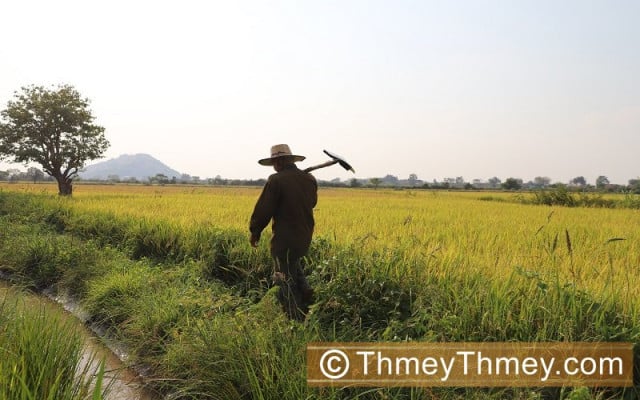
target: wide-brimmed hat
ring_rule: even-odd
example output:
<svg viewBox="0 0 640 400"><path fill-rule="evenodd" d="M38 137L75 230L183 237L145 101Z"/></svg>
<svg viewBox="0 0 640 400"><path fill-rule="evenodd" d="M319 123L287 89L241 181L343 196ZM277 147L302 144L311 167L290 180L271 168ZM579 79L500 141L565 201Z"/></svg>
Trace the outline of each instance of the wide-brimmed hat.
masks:
<svg viewBox="0 0 640 400"><path fill-rule="evenodd" d="M271 157L259 160L258 163L265 166L272 166L274 159L282 157L290 157L294 162L303 161L306 157L298 155L293 155L288 145L286 144L279 144L271 147Z"/></svg>

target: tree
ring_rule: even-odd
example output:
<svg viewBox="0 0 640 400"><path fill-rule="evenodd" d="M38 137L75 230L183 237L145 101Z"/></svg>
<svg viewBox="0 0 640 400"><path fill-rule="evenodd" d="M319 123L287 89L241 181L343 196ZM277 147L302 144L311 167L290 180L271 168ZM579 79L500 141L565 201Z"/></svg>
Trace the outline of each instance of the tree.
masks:
<svg viewBox="0 0 640 400"><path fill-rule="evenodd" d="M34 167L30 167L27 171L26 176L35 183L44 179L44 173L39 169Z"/></svg>
<svg viewBox="0 0 640 400"><path fill-rule="evenodd" d="M579 176L574 178L569 182L572 184L578 186L586 186L587 183L585 178L583 176Z"/></svg>
<svg viewBox="0 0 640 400"><path fill-rule="evenodd" d="M521 179L511 178L507 178L505 182L502 185L503 188L507 190L518 190L522 188L522 181Z"/></svg>
<svg viewBox="0 0 640 400"><path fill-rule="evenodd" d="M170 181L168 177L164 174L160 173L158 173L154 176L149 178L150 183L158 182L161 186L162 185L168 184Z"/></svg>
<svg viewBox="0 0 640 400"><path fill-rule="evenodd" d="M27 163L34 162L40 164L44 172L56 179L60 195L72 195L72 182L87 161L101 157L109 146L104 134L104 128L93 123L94 118L89 108L89 100L81 97L80 93L70 85L60 85L56 88L49 89L32 85L14 93L14 99L8 102L7 108L0 113L0 159L5 158L18 163Z"/></svg>
<svg viewBox="0 0 640 400"><path fill-rule="evenodd" d="M408 182L411 187L416 186L416 183L417 185L419 179L418 178L417 174L413 173L409 175Z"/></svg>
<svg viewBox="0 0 640 400"><path fill-rule="evenodd" d="M598 177L596 180L596 186L598 189L602 189L606 186L610 184L609 179L605 176L598 176Z"/></svg>
<svg viewBox="0 0 640 400"><path fill-rule="evenodd" d="M500 179L496 177L493 177L489 179L488 182L491 186L492 188L496 188L501 184L501 180Z"/></svg>
<svg viewBox="0 0 640 400"><path fill-rule="evenodd" d="M538 176L534 178L533 184L537 187L541 187L543 188L547 186L551 183L551 178L547 177L544 177Z"/></svg>
<svg viewBox="0 0 640 400"><path fill-rule="evenodd" d="M636 194L640 194L640 178L635 178L637 179L631 179L628 181L629 185L628 189L632 192Z"/></svg>
<svg viewBox="0 0 640 400"><path fill-rule="evenodd" d="M369 180L370 184L376 189L378 188L382 181L380 178L374 177Z"/></svg>

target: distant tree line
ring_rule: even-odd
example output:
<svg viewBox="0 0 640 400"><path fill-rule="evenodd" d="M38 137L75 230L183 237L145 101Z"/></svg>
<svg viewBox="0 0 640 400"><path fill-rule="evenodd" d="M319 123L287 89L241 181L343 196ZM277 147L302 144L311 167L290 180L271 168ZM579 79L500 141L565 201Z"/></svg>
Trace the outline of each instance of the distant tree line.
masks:
<svg viewBox="0 0 640 400"><path fill-rule="evenodd" d="M627 185L612 184L606 176L599 176L596 180L594 185L588 184L584 176L579 176L572 179L567 183L557 182L553 183L550 177L538 176L531 180L526 182L519 178L509 177L503 181L497 177L493 177L486 180L474 179L470 182L465 181L463 177L445 178L440 181L425 182L418 179L415 174L410 174L408 179L403 180L391 175L366 179L352 179L347 186L356 187L368 187L377 189L381 187L402 188L428 189L463 190L535 190L551 188L566 187L570 190L574 191L625 192L640 193L640 178L630 179Z"/></svg>
<svg viewBox="0 0 640 400"><path fill-rule="evenodd" d="M354 178L344 181L338 178L328 181L319 179L318 184L323 187L386 188L434 189L455 190L531 190L564 187L571 191L626 192L640 194L640 178L630 179L627 185L612 184L606 176L599 176L593 185L587 183L586 179L582 176L575 177L567 183L552 182L551 178L539 176L526 182L519 178L509 177L503 181L497 177L493 177L486 180L474 179L470 182L465 181L463 177L445 178L440 181L425 182L419 179L416 174L410 174L407 179L401 179L393 175L363 179ZM76 181L103 183L117 183L155 185L181 185L246 186L262 186L266 183L266 179L231 179L223 178L219 175L212 178L203 178L186 174L172 177L160 173L142 180L131 177L120 178L116 175L109 175L106 180L86 180L76 177ZM16 169L0 170L0 181L16 182L23 181L39 183L56 180L36 167L29 167L26 172Z"/></svg>
<svg viewBox="0 0 640 400"><path fill-rule="evenodd" d="M52 182L56 180L51 176L46 175L43 171L35 167L31 167L26 170L28 171L23 171L16 169L9 169L5 171L0 170L0 181L17 182L22 181L26 181L35 183L42 182Z"/></svg>

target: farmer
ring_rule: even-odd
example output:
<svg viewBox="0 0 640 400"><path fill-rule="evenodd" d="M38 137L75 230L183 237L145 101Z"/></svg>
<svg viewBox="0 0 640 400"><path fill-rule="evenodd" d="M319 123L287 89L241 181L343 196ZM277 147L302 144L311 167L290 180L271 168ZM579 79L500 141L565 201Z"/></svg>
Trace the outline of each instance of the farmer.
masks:
<svg viewBox="0 0 640 400"><path fill-rule="evenodd" d="M256 204L250 220L250 244L256 248L263 230L272 219L272 237L270 248L275 266L274 281L280 288L278 298L289 318L303 321L313 298L313 290L309 285L303 273L301 260L307 253L312 237L314 226L313 209L317 202L317 182L312 175L299 169L294 162L305 160L305 156L293 155L287 143L271 146L271 157L259 160L258 163L265 166L272 166L277 173L270 175Z"/></svg>

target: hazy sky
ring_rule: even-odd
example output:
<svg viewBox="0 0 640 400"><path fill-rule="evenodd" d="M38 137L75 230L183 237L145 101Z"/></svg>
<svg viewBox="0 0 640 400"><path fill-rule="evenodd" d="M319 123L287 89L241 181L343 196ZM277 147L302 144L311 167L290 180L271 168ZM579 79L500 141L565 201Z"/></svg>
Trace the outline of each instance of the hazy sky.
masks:
<svg viewBox="0 0 640 400"><path fill-rule="evenodd" d="M294 152L307 156L301 167L325 161L324 148L342 155L352 163L360 179L392 174L404 179L413 172L425 181L462 176L465 180L516 177L528 180L540 175L565 182L581 174L592 184L598 175L607 175L612 182L623 183L640 175L640 0L562 1L409 1L405 0L177 1L58 1L8 0L0 6L0 108L4 108L14 91L25 85L70 84L91 100L91 107L111 144L106 159L123 154L148 153L181 172L203 177L262 178L273 172L256 161L268 155L271 144L288 143ZM321 179L350 179L352 174L336 166L313 173Z"/></svg>

